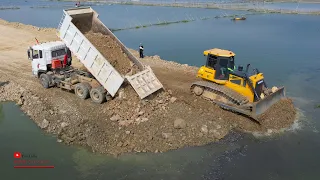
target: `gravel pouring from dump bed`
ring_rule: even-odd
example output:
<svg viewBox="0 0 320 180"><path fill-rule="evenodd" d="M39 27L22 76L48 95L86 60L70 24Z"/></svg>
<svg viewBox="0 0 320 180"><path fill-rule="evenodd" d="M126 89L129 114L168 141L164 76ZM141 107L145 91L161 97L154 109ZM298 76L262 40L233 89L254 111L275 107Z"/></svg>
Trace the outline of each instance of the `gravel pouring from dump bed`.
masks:
<svg viewBox="0 0 320 180"><path fill-rule="evenodd" d="M138 67L131 62L129 58L122 50L119 44L109 35L104 35L100 33L95 33L91 31L88 32L84 34L86 37L98 50L107 60L120 74L125 75L129 73L134 74L138 72L140 72L139 71Z"/></svg>

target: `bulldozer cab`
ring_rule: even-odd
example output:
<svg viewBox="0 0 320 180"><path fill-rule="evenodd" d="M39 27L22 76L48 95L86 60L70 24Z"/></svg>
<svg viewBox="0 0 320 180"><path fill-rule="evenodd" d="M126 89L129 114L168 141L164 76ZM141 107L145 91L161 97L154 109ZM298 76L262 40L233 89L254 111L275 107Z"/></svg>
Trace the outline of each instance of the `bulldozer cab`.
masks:
<svg viewBox="0 0 320 180"><path fill-rule="evenodd" d="M214 79L221 80L229 80L229 71L233 71L234 69L235 64L234 63L234 58L235 54L233 52L225 50L215 48L215 49L208 50L204 51L204 55L208 57L207 58L206 67L216 70L215 71Z"/></svg>

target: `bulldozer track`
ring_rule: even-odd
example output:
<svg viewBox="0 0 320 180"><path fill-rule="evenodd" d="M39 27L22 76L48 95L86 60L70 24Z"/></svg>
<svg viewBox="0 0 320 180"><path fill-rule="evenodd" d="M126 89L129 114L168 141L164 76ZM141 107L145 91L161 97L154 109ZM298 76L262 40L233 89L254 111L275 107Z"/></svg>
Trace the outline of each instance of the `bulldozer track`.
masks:
<svg viewBox="0 0 320 180"><path fill-rule="evenodd" d="M198 81L194 83L193 83L191 87L191 92L194 93L193 90L194 87L199 86L197 87L202 87L204 91L208 91L221 96L223 97L229 101L228 105L235 105L239 107L239 108L244 107L248 102L247 98L238 93L235 92L230 89L220 85L206 81ZM203 96L200 96L207 100L212 101L214 104L217 101Z"/></svg>

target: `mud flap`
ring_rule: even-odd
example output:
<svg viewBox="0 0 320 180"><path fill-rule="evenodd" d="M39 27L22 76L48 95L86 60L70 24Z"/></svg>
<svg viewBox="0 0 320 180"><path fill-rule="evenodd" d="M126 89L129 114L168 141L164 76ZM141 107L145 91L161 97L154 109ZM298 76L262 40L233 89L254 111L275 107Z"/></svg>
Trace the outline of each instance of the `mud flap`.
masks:
<svg viewBox="0 0 320 180"><path fill-rule="evenodd" d="M280 100L285 97L285 89L286 88L282 87L275 92L261 100L253 104L252 114L251 116L256 119L257 119L258 116L262 114L267 110L274 104L278 102Z"/></svg>
<svg viewBox="0 0 320 180"><path fill-rule="evenodd" d="M143 99L153 93L163 88L163 86L157 78L150 67L148 65L147 68L144 70L138 73L131 76L126 76L126 78L137 93L139 95L140 99Z"/></svg>

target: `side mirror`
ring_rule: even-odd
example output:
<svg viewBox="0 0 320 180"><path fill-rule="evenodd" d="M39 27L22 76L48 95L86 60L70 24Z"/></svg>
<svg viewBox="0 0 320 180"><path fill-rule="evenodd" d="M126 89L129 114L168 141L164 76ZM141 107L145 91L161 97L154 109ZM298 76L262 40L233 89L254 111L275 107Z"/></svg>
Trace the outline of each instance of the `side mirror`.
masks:
<svg viewBox="0 0 320 180"><path fill-rule="evenodd" d="M27 51L28 55L28 59L31 60L32 60L31 55L30 49Z"/></svg>

